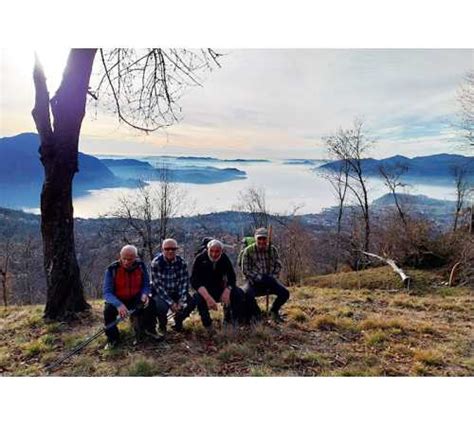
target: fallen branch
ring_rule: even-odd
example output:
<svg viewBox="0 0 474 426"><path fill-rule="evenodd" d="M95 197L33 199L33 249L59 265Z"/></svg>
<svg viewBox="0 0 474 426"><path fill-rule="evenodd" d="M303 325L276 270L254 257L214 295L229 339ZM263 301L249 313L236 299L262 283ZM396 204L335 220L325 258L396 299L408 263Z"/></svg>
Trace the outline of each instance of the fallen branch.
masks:
<svg viewBox="0 0 474 426"><path fill-rule="evenodd" d="M462 262L457 262L453 267L450 274L448 285L449 287L453 286L453 283L455 279L456 275L456 271L458 267L461 263Z"/></svg>
<svg viewBox="0 0 474 426"><path fill-rule="evenodd" d="M397 266L394 260L385 258L375 254L363 251L361 252L369 257L373 257L389 265L400 277L402 281L402 282L406 287L408 289L410 288L411 280L411 278L405 274L405 273L402 269Z"/></svg>

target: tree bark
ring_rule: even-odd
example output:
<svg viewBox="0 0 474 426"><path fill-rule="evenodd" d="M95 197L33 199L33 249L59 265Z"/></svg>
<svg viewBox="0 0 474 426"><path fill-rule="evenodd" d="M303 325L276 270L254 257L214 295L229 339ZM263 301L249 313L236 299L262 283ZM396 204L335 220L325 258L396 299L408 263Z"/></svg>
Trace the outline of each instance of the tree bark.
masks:
<svg viewBox="0 0 474 426"><path fill-rule="evenodd" d="M74 237L74 223L72 199L72 185L74 176L78 169L78 147L81 125L85 114L86 100L90 77L96 49L71 49L60 87L50 102L44 73L38 59L35 64L34 79L36 93L35 104L32 114L40 137L40 156L45 173L41 196L41 227L44 255L44 266L47 282L47 301L44 313L45 319L66 319L81 311L90 308L84 297L79 268L76 257ZM50 112L50 104L55 125L51 125Z"/></svg>
<svg viewBox="0 0 474 426"><path fill-rule="evenodd" d="M4 307L8 307L8 295L7 282L8 266L9 258L7 257L5 264L5 270L1 269L0 270L0 274L2 278L2 291L3 303Z"/></svg>

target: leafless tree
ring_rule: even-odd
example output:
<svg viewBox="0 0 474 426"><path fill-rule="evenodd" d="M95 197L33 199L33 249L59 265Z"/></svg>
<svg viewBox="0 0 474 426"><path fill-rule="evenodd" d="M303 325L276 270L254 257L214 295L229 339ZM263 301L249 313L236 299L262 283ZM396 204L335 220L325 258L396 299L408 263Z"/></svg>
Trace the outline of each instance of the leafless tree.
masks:
<svg viewBox="0 0 474 426"><path fill-rule="evenodd" d="M159 171L158 188L143 183L139 184L136 192L130 195L124 195L119 198L117 209L109 213L110 217L119 219L119 224L125 243L132 243L138 240L143 250L143 254L151 261L163 240L173 236L173 230L170 226L170 219L182 212L187 202L187 195L184 190L171 180L171 173L168 167L163 165Z"/></svg>
<svg viewBox="0 0 474 426"><path fill-rule="evenodd" d="M86 49L71 49L60 86L54 96L50 98L44 72L38 57L35 62L33 77L35 92L35 104L32 113L40 138L40 156L45 175L41 196L41 230L43 242L44 266L47 282L47 302L45 308L45 317L51 319L67 318L78 312L90 308L84 297L74 240L74 223L72 197L72 185L74 176L78 171L78 149L81 126L86 110L86 100L88 95L102 105L109 105L121 122L141 131L149 132L170 125L179 118L179 108L177 104L185 89L191 85L201 84L203 72L217 65L219 55L210 49L195 51L183 49L169 49L153 48L140 50L132 49L115 49L107 50L90 48ZM100 58L97 84L90 83L93 65L98 52Z"/></svg>
<svg viewBox="0 0 474 426"><path fill-rule="evenodd" d="M285 280L289 285L300 283L302 279L309 275L312 263L312 254L314 250L318 249L314 244L310 236L298 217L294 217L284 226L278 228L275 237L275 242L279 249L280 257L282 263Z"/></svg>
<svg viewBox="0 0 474 426"><path fill-rule="evenodd" d="M2 284L2 296L3 304L6 308L8 306L9 298L9 285L9 279L11 275L10 270L10 266L12 261L13 241L13 235L9 235L3 238L0 256L1 263L0 264L0 276Z"/></svg>
<svg viewBox="0 0 474 426"><path fill-rule="evenodd" d="M270 220L270 213L267 206L265 189L261 187L255 187L251 186L239 193L238 200L237 209L244 212L250 213L255 229L262 227L268 227Z"/></svg>
<svg viewBox="0 0 474 426"><path fill-rule="evenodd" d="M361 210L365 225L364 242L363 246L365 251L369 251L370 239L370 217L367 184L363 167L363 163L364 157L369 149L372 142L368 138L364 130L364 123L362 119L356 118L351 128L347 129L340 129L333 134L324 139L331 154L341 162L346 164L349 178L347 182L347 186L356 199Z"/></svg>
<svg viewBox="0 0 474 426"><path fill-rule="evenodd" d="M158 218L157 218L159 225L158 235L160 242L171 236L170 231L170 219L177 216L184 211L186 204L186 213L190 214L193 208L193 203L186 191L173 182L172 170L164 163L159 167L159 185L156 191L156 198L158 202Z"/></svg>
<svg viewBox="0 0 474 426"><path fill-rule="evenodd" d="M457 98L459 106L459 122L457 126L461 131L462 136L467 140L469 146L474 146L474 70L470 70L466 74L462 83L459 87L457 94Z"/></svg>
<svg viewBox="0 0 474 426"><path fill-rule="evenodd" d="M337 199L337 210L338 210L336 226L336 242L334 262L334 271L337 272L339 265L339 257L342 223L342 221L348 188L349 174L349 163L345 161L342 161L336 164L336 169L323 174L323 176L330 184L336 199Z"/></svg>
<svg viewBox="0 0 474 426"><path fill-rule="evenodd" d="M469 234L464 241L464 245L461 252L460 261L459 259L460 266L459 277L461 284L470 286L474 288L474 236Z"/></svg>
<svg viewBox="0 0 474 426"><path fill-rule="evenodd" d="M398 162L391 166L380 166L379 171L383 178L385 186L388 188L394 200L399 216L403 223L406 228L407 224L407 220L406 213L398 194L397 189L400 188L405 188L407 185L401 181L402 176L406 173L408 169L408 165Z"/></svg>
<svg viewBox="0 0 474 426"><path fill-rule="evenodd" d="M454 179L455 186L456 190L456 194L455 209L453 227L453 232L456 232L458 225L459 218L461 214L465 201L465 200L470 188L468 177L468 169L467 165L463 164L461 165L456 165L451 168L451 172Z"/></svg>
<svg viewBox="0 0 474 426"><path fill-rule="evenodd" d="M36 267L33 256L34 244L33 236L29 235L23 243L23 246L21 252L21 257L22 259L24 272L23 277L23 284L26 304L32 304L34 300L33 287L33 282L35 273L34 268Z"/></svg>

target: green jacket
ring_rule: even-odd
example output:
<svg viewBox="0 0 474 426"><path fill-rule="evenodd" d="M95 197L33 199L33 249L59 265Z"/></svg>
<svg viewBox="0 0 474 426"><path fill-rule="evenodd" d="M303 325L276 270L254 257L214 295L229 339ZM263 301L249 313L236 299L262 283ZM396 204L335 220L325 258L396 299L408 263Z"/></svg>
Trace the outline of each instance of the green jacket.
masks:
<svg viewBox="0 0 474 426"><path fill-rule="evenodd" d="M241 261L239 264L244 275L247 279L254 282L261 280L263 275L268 275L278 277L282 267L277 249L272 245L270 246L270 250L266 249L263 253L257 249L256 243L254 243L244 249L241 254Z"/></svg>

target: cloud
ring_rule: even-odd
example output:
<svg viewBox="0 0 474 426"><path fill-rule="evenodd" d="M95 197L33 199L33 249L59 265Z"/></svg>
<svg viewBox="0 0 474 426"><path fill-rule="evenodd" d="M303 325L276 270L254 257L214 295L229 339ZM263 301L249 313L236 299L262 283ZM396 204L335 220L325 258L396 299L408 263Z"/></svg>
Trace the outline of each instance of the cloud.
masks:
<svg viewBox="0 0 474 426"><path fill-rule="evenodd" d="M99 113L96 120L91 120L95 113L90 109L83 127L82 140L83 148L103 152L109 150L147 153L158 150L207 155L208 154L289 157L300 155L313 157L323 155L325 151L320 142L322 137L342 126L350 126L355 116L365 116L368 127L379 140L374 154L379 156L392 151L397 141L400 152L405 155L425 149L428 154L450 138L449 124L456 112L456 90L463 75L474 63L474 50L444 49L349 49L247 49L227 51L222 60L222 67L208 74L202 87L189 88L181 102L183 119L180 123L162 132L146 136L119 124L116 118ZM2 102L2 112L15 105L7 120L2 119L2 134L14 128L16 132L22 119L26 127L31 126L31 75L15 76L7 69L2 77L2 88L13 82L15 87L23 87L16 98L13 90L8 91ZM429 139L434 145L426 144Z"/></svg>

